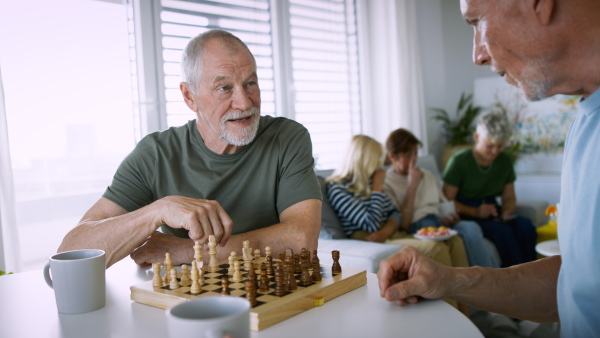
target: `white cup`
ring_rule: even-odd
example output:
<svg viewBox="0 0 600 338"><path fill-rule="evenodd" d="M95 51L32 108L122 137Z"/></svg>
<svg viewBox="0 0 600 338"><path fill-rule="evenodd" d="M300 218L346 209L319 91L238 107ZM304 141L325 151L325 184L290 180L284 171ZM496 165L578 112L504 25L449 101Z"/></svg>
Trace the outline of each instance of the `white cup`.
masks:
<svg viewBox="0 0 600 338"><path fill-rule="evenodd" d="M174 306L166 311L169 336L173 338L188 337L197 337L208 338L229 336L237 338L248 338L250 335L250 303L245 299L241 297L231 296L208 296L206 297L194 299Z"/></svg>
<svg viewBox="0 0 600 338"><path fill-rule="evenodd" d="M448 202L441 203L438 208L440 213L440 216L444 217L451 213L456 213L456 211L454 201L446 201Z"/></svg>
<svg viewBox="0 0 600 338"><path fill-rule="evenodd" d="M102 250L90 249L83 249L59 253L51 256L44 269L44 276L47 283L50 287L54 289L58 312L64 314L78 314L93 311L101 308L105 306L106 293L105 272L105 252Z"/></svg>

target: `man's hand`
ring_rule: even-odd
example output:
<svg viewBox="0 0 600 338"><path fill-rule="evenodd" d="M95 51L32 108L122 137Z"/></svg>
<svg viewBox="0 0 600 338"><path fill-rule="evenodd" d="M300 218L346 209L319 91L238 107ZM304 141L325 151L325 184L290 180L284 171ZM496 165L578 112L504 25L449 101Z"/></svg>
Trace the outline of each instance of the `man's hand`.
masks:
<svg viewBox="0 0 600 338"><path fill-rule="evenodd" d="M439 264L422 254L412 247L403 247L399 252L380 262L378 275L381 298L382 297L401 306L408 304L414 304L418 302L420 298L433 299L441 298L449 296L451 289L451 281L452 275L451 268Z"/></svg>
<svg viewBox="0 0 600 338"><path fill-rule="evenodd" d="M167 196L161 200L163 204L161 216L161 224L166 224L173 228L183 228L189 231L189 237L193 240L198 240L202 243L207 243L209 235L214 235L217 243L222 247L226 244L230 237L233 225L232 220L216 200L196 199L180 196Z"/></svg>
<svg viewBox="0 0 600 338"><path fill-rule="evenodd" d="M494 204L490 204L482 203L477 209L477 214L479 218L485 219L489 217L489 216L498 217L498 215L496 207Z"/></svg>
<svg viewBox="0 0 600 338"><path fill-rule="evenodd" d="M415 156L411 159L410 163L410 167L408 173L408 184L411 185L418 186L424 175L423 171L419 168L415 166L416 164L416 156Z"/></svg>
<svg viewBox="0 0 600 338"><path fill-rule="evenodd" d="M157 231L149 237L146 242L132 252L130 256L137 264L144 266L149 265L155 262L164 262L166 252L169 252L174 265L189 264L193 259L194 254L193 249L194 242L188 238L181 238L169 235Z"/></svg>

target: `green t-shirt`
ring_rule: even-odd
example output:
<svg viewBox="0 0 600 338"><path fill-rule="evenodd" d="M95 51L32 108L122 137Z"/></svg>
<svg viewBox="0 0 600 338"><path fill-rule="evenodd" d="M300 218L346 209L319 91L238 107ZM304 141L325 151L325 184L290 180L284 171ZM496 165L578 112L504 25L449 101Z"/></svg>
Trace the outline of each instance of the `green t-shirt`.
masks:
<svg viewBox="0 0 600 338"><path fill-rule="evenodd" d="M219 155L209 150L205 145L197 129L195 119L185 125L150 134L143 138L119 166L111 184L102 196L131 212L166 196L177 195L218 201L234 222L232 234L238 234L266 227L280 222L279 213L296 203L309 199L322 199L321 192L313 167L312 144L307 130L297 122L281 117L261 116L257 135L251 143L233 154ZM163 232L187 238L187 231L163 226Z"/></svg>
<svg viewBox="0 0 600 338"><path fill-rule="evenodd" d="M502 151L490 166L484 167L477 164L471 148L467 148L457 153L451 158L446 166L442 177L444 182L450 185L458 187L458 197L473 199L480 199L500 196L506 184L513 183L516 179L516 175L511 161L509 156Z"/></svg>

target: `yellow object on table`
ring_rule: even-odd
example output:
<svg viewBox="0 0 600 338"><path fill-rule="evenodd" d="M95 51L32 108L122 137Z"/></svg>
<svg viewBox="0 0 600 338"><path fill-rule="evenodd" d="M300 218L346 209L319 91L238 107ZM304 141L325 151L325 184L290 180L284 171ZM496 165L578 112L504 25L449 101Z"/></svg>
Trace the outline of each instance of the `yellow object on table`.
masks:
<svg viewBox="0 0 600 338"><path fill-rule="evenodd" d="M546 224L542 226L536 228L537 236L537 243L544 242L544 241L553 240L557 239L557 230L556 223L554 220L554 224L552 224L553 220ZM547 257L537 253L537 257L538 259Z"/></svg>

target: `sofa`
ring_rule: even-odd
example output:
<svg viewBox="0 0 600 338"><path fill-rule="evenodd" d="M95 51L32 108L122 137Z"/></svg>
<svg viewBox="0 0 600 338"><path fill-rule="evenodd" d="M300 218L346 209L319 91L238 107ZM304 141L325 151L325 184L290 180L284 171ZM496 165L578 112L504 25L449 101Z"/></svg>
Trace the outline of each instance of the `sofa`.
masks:
<svg viewBox="0 0 600 338"><path fill-rule="evenodd" d="M349 239L345 235L335 212L328 201L326 195L324 179L332 174L332 170L316 171L318 180L321 185L323 196L321 229L318 244L318 253L320 261L324 264L330 265L334 262L331 257L331 251L336 250L340 251L340 265L365 270L373 273L377 273L380 261L397 252L402 247L398 245L369 242ZM544 212L549 203L540 201L518 201L516 214L531 219L536 227L548 222ZM441 181L441 177L435 159L432 155L420 156L416 165L433 173ZM500 261L499 256L493 244L489 240L484 239Z"/></svg>

